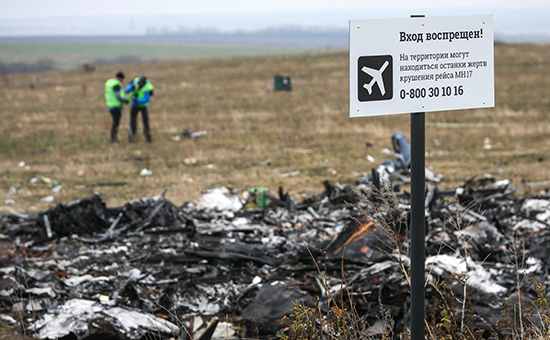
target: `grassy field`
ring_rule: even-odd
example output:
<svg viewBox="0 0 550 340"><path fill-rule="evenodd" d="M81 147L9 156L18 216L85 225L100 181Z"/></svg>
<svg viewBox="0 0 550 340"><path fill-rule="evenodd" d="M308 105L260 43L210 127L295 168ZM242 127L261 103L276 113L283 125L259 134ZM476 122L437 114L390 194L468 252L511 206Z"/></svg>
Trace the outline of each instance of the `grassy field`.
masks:
<svg viewBox="0 0 550 340"><path fill-rule="evenodd" d="M13 199L16 203L3 210L7 212L19 209L26 211L41 210L54 204L41 199L52 194L57 202L64 203L103 190L107 206L118 206L134 199L168 190L165 197L177 204L198 199L203 189L226 186L242 190L248 187L267 187L274 192L281 186L296 198L303 192L321 192L323 180L351 184L390 156L381 152L385 148L391 149L390 135L399 129L409 135L409 115L400 115L349 119L348 54L343 52L268 56L162 61L116 66L101 66L91 75L77 69L7 76L0 79L2 134L0 145L0 196L2 200ZM426 165L443 176L439 189L454 188L467 178L490 173L498 179L509 179L515 185L549 180L550 150L548 115L550 108L550 46L526 45L497 45L495 49L496 107L492 109L426 113ZM104 103L104 82L121 68L130 79L145 73L156 87L150 108L153 144L145 144L139 122L137 143L131 145L123 138L120 144L109 144L110 117ZM290 74L294 87L292 92L268 92L275 73ZM183 128L193 131L207 131L207 135L194 141L187 139L176 140ZM535 193L550 186L541 185L522 188L518 193ZM143 168L151 170L153 176L139 176ZM127 130L124 116L120 134L125 137ZM63 186L57 194L50 190L57 185ZM373 164L367 160L368 154L377 159ZM126 185L104 185L123 181ZM283 176L298 171L298 176Z"/></svg>
<svg viewBox="0 0 550 340"><path fill-rule="evenodd" d="M109 43L87 42L9 41L0 41L0 61L6 63L22 62L27 63L35 63L40 60L47 59L52 60L56 68L62 69L79 67L84 64L95 64L99 59L102 63L117 61L121 63L131 61L173 60L238 56L256 56L286 53L298 53L313 49L312 48L282 47L245 45L197 44L141 43Z"/></svg>

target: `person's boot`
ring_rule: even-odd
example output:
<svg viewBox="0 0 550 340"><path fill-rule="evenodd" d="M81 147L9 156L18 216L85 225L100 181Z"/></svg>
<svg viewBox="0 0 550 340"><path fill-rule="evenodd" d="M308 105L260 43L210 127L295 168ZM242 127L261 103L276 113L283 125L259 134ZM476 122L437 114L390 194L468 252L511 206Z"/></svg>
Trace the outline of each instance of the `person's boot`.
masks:
<svg viewBox="0 0 550 340"><path fill-rule="evenodd" d="M119 142L117 136L117 132L115 131L114 133L112 130L111 135L111 143L117 143Z"/></svg>
<svg viewBox="0 0 550 340"><path fill-rule="evenodd" d="M146 137L147 142L152 143L152 138L150 134L148 133L145 135Z"/></svg>

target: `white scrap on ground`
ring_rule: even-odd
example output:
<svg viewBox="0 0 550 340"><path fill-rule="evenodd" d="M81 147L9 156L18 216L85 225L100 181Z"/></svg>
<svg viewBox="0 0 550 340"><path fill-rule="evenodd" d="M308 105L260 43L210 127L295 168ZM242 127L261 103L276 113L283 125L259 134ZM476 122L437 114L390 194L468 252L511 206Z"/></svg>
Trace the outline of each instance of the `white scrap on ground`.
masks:
<svg viewBox="0 0 550 340"><path fill-rule="evenodd" d="M201 200L196 207L203 208L212 210L223 211L237 211L242 208L242 204L238 196L238 195L232 193L228 188L224 187L221 187L203 191L203 195Z"/></svg>
<svg viewBox="0 0 550 340"><path fill-rule="evenodd" d="M152 174L153 174L151 170L145 168L141 170L140 175L140 176L144 177L145 176L152 176Z"/></svg>
<svg viewBox="0 0 550 340"><path fill-rule="evenodd" d="M40 320L29 326L28 330L34 330L39 339L55 339L62 338L70 334L84 334L89 331L89 321L95 317L103 315L107 315L115 320L119 323L126 334L132 339L141 331L159 332L167 334L177 334L179 330L178 326L168 321L154 315L131 310L124 309L119 307L110 308L95 301L80 299L73 299L68 301L57 309L49 312Z"/></svg>
<svg viewBox="0 0 550 340"><path fill-rule="evenodd" d="M550 209L550 200L544 199L528 199L526 200L525 200L522 206L522 209L528 211L534 210L535 211L545 211Z"/></svg>
<svg viewBox="0 0 550 340"><path fill-rule="evenodd" d="M94 277L94 276L87 274L86 275L75 277L68 278L63 280L64 284L65 284L70 287L79 285L85 282L95 282L106 281L110 281L110 278L105 276Z"/></svg>
<svg viewBox="0 0 550 340"><path fill-rule="evenodd" d="M441 275L445 272L452 274L465 275L466 284L472 287L487 293L497 294L507 292L506 288L494 282L492 278L492 274L480 265L469 258L465 259L456 255L441 254L441 255L432 256L426 259L426 270L432 270L434 274Z"/></svg>

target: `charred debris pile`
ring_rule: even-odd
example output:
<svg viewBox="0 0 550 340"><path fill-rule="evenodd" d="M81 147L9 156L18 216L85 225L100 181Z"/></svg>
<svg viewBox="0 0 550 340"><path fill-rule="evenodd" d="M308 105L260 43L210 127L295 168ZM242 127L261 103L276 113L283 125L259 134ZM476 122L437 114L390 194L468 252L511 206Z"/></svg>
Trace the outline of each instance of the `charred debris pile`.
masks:
<svg viewBox="0 0 550 340"><path fill-rule="evenodd" d="M299 201L280 190L278 195L252 190L243 195L222 187L204 191L201 201L178 206L164 198L164 193L132 201L120 207L108 208L98 194L29 215L16 214L0 216L0 232L4 239L14 243L14 250L1 255L0 282L1 315L3 319L18 324L27 335L41 339L188 339L272 338L286 327L280 320L289 313L294 302L324 310L330 297L349 308L351 298L358 316L370 326L367 330L370 334L385 331L380 315L381 309L388 311L395 323L395 331L407 330L409 315L409 289L404 271L408 270L408 224L410 197L407 192L389 192L383 193L325 182L325 191ZM525 309L537 296L527 277L531 277L546 286L550 264L550 199L543 193L536 197L511 198L512 189L504 182L474 180L452 191L439 191L429 184L426 196L426 244L427 306L433 305L443 281L460 302L466 293L475 324L491 333L491 326L502 319L502 306L517 304L520 296Z"/></svg>

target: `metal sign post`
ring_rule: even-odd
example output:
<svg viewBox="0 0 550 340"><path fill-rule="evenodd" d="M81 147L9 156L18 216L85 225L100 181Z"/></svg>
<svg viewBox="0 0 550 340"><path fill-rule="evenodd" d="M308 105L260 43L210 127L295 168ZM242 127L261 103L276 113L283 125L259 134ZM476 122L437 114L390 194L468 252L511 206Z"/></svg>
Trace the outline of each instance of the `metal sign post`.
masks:
<svg viewBox="0 0 550 340"><path fill-rule="evenodd" d="M411 124L411 218L410 237L411 241L410 245L411 249L411 271L410 275L411 285L411 340L423 340L425 332L424 326L425 316L425 290L424 286L425 278L425 175L425 113L412 113L410 117Z"/></svg>
<svg viewBox="0 0 550 340"><path fill-rule="evenodd" d="M425 112L434 111L494 107L494 95L493 16L467 16L426 18L421 16L403 19L350 20L350 117L358 117L417 112L411 114L411 222L410 226L411 284L411 340L423 340L425 332L425 162Z"/></svg>
<svg viewBox="0 0 550 340"><path fill-rule="evenodd" d="M420 113L412 113L410 117L411 131L411 225L410 229L411 251L411 340L424 340L425 334L425 289L424 285L425 279L425 112ZM418 17L425 17L424 16L411 16L411 18Z"/></svg>

